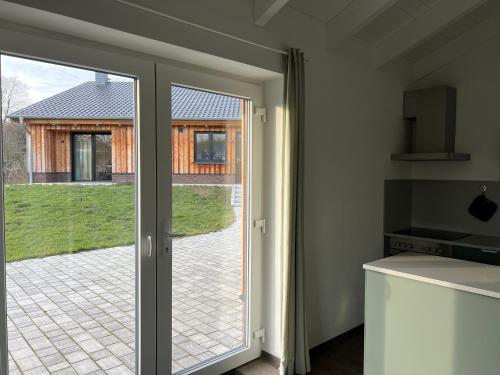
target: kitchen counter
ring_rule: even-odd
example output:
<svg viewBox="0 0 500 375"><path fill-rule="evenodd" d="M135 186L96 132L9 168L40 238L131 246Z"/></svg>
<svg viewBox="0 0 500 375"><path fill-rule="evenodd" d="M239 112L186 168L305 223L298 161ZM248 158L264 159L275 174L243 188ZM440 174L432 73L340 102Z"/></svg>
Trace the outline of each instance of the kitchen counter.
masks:
<svg viewBox="0 0 500 375"><path fill-rule="evenodd" d="M455 259L414 253L405 253L381 259L368 263L363 266L364 269L423 282L455 289L500 299L500 267Z"/></svg>
<svg viewBox="0 0 500 375"><path fill-rule="evenodd" d="M500 367L500 325L498 321L500 314L500 267L436 256L413 253L404 253L365 264L365 328L364 375L498 375Z"/></svg>

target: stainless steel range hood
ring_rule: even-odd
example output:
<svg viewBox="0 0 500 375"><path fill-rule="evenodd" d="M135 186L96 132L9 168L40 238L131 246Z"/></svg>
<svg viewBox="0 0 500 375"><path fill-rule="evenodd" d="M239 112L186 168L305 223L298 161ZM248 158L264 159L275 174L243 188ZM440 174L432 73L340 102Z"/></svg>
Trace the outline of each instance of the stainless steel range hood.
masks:
<svg viewBox="0 0 500 375"><path fill-rule="evenodd" d="M456 89L451 87L444 86L404 92L403 109L403 115L406 121L408 136L407 153L392 154L391 159L401 161L465 161L470 160L470 154L455 152L456 108Z"/></svg>

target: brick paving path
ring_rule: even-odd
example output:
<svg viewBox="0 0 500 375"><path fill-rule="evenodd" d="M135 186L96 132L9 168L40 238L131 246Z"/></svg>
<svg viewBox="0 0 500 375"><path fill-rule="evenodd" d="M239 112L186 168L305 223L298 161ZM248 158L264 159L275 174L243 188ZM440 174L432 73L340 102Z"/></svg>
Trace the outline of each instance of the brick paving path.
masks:
<svg viewBox="0 0 500 375"><path fill-rule="evenodd" d="M10 374L132 374L134 369L134 324L135 310L134 247L111 248L9 263L6 267L8 302L9 366ZM179 371L243 345L243 304L240 298L241 256L241 222L237 214L238 220L226 230L204 235L175 239L173 257L173 371Z"/></svg>

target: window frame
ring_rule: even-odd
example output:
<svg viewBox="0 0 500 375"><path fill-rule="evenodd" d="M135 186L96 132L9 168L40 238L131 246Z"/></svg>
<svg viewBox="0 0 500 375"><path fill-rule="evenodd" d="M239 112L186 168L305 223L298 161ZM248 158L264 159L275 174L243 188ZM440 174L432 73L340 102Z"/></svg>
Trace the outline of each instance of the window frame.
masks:
<svg viewBox="0 0 500 375"><path fill-rule="evenodd" d="M201 165L225 165L228 163L227 156L227 152L228 138L227 131L213 131L203 130L201 131L194 131L194 164ZM209 137L209 148L210 160L206 161L200 160L197 158L198 152L197 134L207 134ZM225 148L225 157L224 161L217 161L213 160L214 151L213 138L213 134L224 134L225 140L224 144Z"/></svg>

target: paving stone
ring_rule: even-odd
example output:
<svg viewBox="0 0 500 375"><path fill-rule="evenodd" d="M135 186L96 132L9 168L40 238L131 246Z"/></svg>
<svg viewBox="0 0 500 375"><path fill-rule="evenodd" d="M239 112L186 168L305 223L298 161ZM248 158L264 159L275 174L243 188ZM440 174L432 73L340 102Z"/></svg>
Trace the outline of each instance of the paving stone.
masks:
<svg viewBox="0 0 500 375"><path fill-rule="evenodd" d="M172 364L172 372L174 373L182 371L185 368L183 367L179 364L177 362L173 361Z"/></svg>
<svg viewBox="0 0 500 375"><path fill-rule="evenodd" d="M89 357L84 351L80 350L73 352L66 355L65 356L66 360L72 364L83 360L89 358Z"/></svg>
<svg viewBox="0 0 500 375"><path fill-rule="evenodd" d="M107 349L103 349L92 353L90 353L91 358L95 361L99 361L98 360L111 355L111 351L110 353Z"/></svg>
<svg viewBox="0 0 500 375"><path fill-rule="evenodd" d="M197 365L200 361L193 356L188 355L188 356L185 357L177 361L176 362L183 368L188 368Z"/></svg>
<svg viewBox="0 0 500 375"><path fill-rule="evenodd" d="M97 339L100 343L106 347L112 344L120 342L120 341L116 336L109 334L108 336L102 337Z"/></svg>
<svg viewBox="0 0 500 375"><path fill-rule="evenodd" d="M81 341L77 344L87 353L90 353L104 349L104 346L95 339L91 338L91 339L83 341Z"/></svg>
<svg viewBox="0 0 500 375"><path fill-rule="evenodd" d="M14 351L28 348L28 345L26 341L22 338L16 338L14 339L9 339L8 347L9 345L9 350Z"/></svg>
<svg viewBox="0 0 500 375"><path fill-rule="evenodd" d="M7 298L10 374L47 371L52 374L102 373L113 374L131 374L135 364L135 283L134 264L135 250L133 246L120 247L14 262L6 264ZM243 344L244 306L241 296L241 220L237 212L237 221L224 231L175 239L173 246L173 372L179 371L237 348ZM103 369L99 361L107 367L113 362L115 366Z"/></svg>
<svg viewBox="0 0 500 375"><path fill-rule="evenodd" d="M54 339L53 344L54 347L60 350L70 347L75 345L74 341L69 337L61 339Z"/></svg>
<svg viewBox="0 0 500 375"><path fill-rule="evenodd" d="M78 345L74 344L74 345L61 349L60 350L61 353L65 356L71 353L81 350L81 349Z"/></svg>
<svg viewBox="0 0 500 375"><path fill-rule="evenodd" d="M211 348L210 347L210 352L214 353L215 356L221 355L228 352L231 349L221 344L219 344L215 346Z"/></svg>
<svg viewBox="0 0 500 375"><path fill-rule="evenodd" d="M56 353L42 357L40 357L41 362L43 363L45 367L49 367L53 365L55 365L62 362L65 362L65 358L58 352L56 352Z"/></svg>
<svg viewBox="0 0 500 375"><path fill-rule="evenodd" d="M47 367L47 368L50 373L54 373L64 369L70 368L70 366L69 362L68 362L64 360L64 361L58 363Z"/></svg>
<svg viewBox="0 0 500 375"><path fill-rule="evenodd" d="M123 364L118 358L112 355L101 359L97 361L97 364L104 370L108 370L119 366Z"/></svg>
<svg viewBox="0 0 500 375"><path fill-rule="evenodd" d="M122 366L119 366L109 370L107 370L107 374L112 375L133 375L134 373L125 366L124 365L120 365Z"/></svg>
<svg viewBox="0 0 500 375"><path fill-rule="evenodd" d="M49 339L48 339L44 336L40 337L35 338L37 339L33 339L29 340L29 344L33 349L38 350L47 348L51 346L52 346L52 344Z"/></svg>
<svg viewBox="0 0 500 375"><path fill-rule="evenodd" d="M42 366L42 364L38 357L34 356L24 357L26 358L17 359L16 362L20 370L23 372Z"/></svg>
<svg viewBox="0 0 500 375"><path fill-rule="evenodd" d="M76 372L80 375L84 375L89 374L98 370L99 370L99 368L95 362L93 360L89 359L85 359L85 360L78 362L72 364L72 366Z"/></svg>
<svg viewBox="0 0 500 375"><path fill-rule="evenodd" d="M10 354L13 356L11 357L17 360L18 359L25 358L30 356L34 356L35 354L31 348L27 347L25 347L25 348L13 351L10 351Z"/></svg>
<svg viewBox="0 0 500 375"><path fill-rule="evenodd" d="M126 355L132 352L132 350L126 345L122 342L118 342L107 347L108 350L116 356L119 357Z"/></svg>
<svg viewBox="0 0 500 375"><path fill-rule="evenodd" d="M45 367L41 366L30 370L24 371L23 370L23 375L49 375L49 373Z"/></svg>
<svg viewBox="0 0 500 375"><path fill-rule="evenodd" d="M134 371L136 358L135 357L135 353L131 353L129 354L128 354L119 358L125 366Z"/></svg>
<svg viewBox="0 0 500 375"><path fill-rule="evenodd" d="M187 352L177 347L173 347L172 350L172 358L175 362L176 361L185 357L189 355Z"/></svg>

